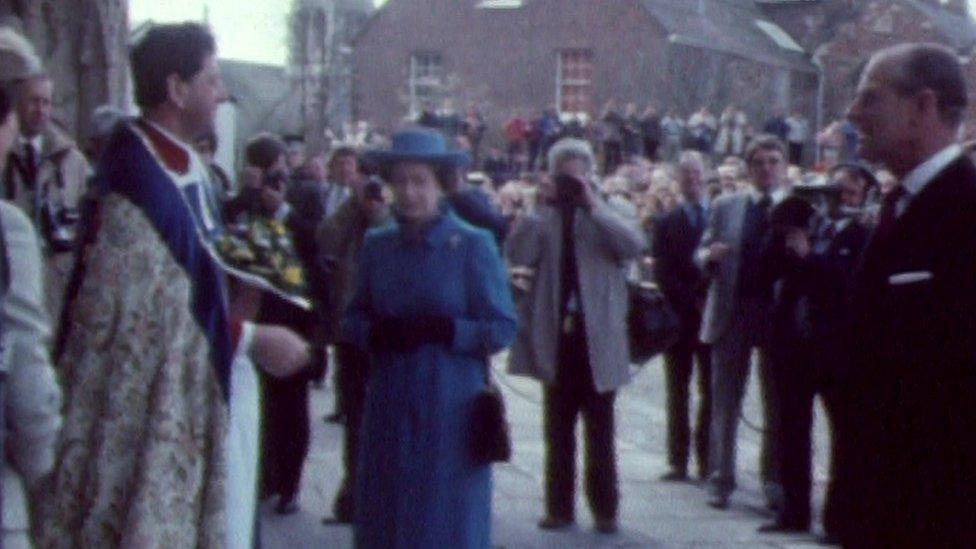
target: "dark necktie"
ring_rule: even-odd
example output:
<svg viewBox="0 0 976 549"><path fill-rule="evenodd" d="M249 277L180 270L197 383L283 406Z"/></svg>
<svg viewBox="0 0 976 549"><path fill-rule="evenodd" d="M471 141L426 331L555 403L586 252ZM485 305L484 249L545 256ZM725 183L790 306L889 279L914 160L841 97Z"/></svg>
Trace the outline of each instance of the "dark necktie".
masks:
<svg viewBox="0 0 976 549"><path fill-rule="evenodd" d="M768 194L763 194L759 201L758 200L757 205L764 214L768 214L772 203L772 197Z"/></svg>
<svg viewBox="0 0 976 549"><path fill-rule="evenodd" d="M704 207L699 203L693 204L693 218L694 228L697 230L701 229L703 226L705 218Z"/></svg>
<svg viewBox="0 0 976 549"><path fill-rule="evenodd" d="M897 206L899 200L907 194L907 191L900 183L891 189L884 197L880 211L874 239L879 240L886 238L889 236L896 220Z"/></svg>
<svg viewBox="0 0 976 549"><path fill-rule="evenodd" d="M34 188L37 177L37 156L33 144L27 143L25 146L25 165L26 186L29 188Z"/></svg>

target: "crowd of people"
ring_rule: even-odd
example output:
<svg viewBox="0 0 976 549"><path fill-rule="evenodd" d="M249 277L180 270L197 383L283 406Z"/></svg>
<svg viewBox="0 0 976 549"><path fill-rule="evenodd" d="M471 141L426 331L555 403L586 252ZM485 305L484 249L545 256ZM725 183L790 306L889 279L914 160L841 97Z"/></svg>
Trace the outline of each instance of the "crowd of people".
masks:
<svg viewBox="0 0 976 549"><path fill-rule="evenodd" d="M52 120L53 83L27 41L10 29L0 29L0 160L5 201L0 202L0 308L6 424L2 530L4 547L253 547L258 501L274 498L276 513L295 513L309 444L308 389L335 366L337 417L344 423L343 479L327 521L353 524L357 547L490 547L491 461L481 450L485 426L476 406L491 388L491 357L506 348L509 372L535 378L543 385L544 507L539 529L564 529L576 523L576 424L584 419L585 491L597 533L617 533L620 498L615 442L615 396L633 375L627 320L630 281L656 282L680 321L680 336L664 355L668 418L666 482L705 481L713 508L727 510L736 488L736 440L745 388L754 362L762 390L764 421L761 472L766 503L778 514L763 532L797 532L811 529L811 437L814 398L823 399L831 428L831 478L823 521L827 538L849 547L970 546L974 537L976 390L976 168L957 139L968 102L956 54L937 46L910 44L879 51L865 69L845 122L831 126L822 141L843 152L827 170L801 168L811 129L801 114L776 115L756 133L741 110L729 106L718 119L703 107L685 122L674 113L609 104L598 122L564 121L551 109L531 123L516 115L504 126L507 150L480 151L486 125L476 109L448 118L425 111L418 122L382 140L357 124L354 142L313 149L264 132L246 142L243 168L232 177L213 162L215 109L227 97L217 69L215 39L203 25L154 25L134 44L130 56L138 117L104 106L93 114L94 135L83 152ZM848 124L857 128L859 161L850 161ZM690 421L691 390L698 391L697 419Z"/></svg>
<svg viewBox="0 0 976 549"><path fill-rule="evenodd" d="M637 159L676 164L683 150L698 150L710 158L741 157L748 142L760 133L775 135L788 144L788 159L792 165L812 165L814 146L835 161L854 159L856 145L835 143L839 131L847 131L841 139L856 138L856 133L839 122L814 137L810 123L799 109L787 116L777 111L760 126L753 125L741 108L729 104L717 118L706 105L684 118L674 109L661 109L653 102L640 111L635 103L627 103L622 110L611 99L598 117L582 113L558 113L555 108L546 109L534 116L527 110L516 110L498 130L503 137L504 147L488 147L486 151L481 150L488 127L480 110L472 104L462 116L450 110L425 109L415 121L419 125L439 130L454 140L457 146L470 151L475 164L481 167L494 182L498 183L524 172L545 169L548 152L551 146L562 138L571 137L589 141L600 158L600 173L607 174Z"/></svg>

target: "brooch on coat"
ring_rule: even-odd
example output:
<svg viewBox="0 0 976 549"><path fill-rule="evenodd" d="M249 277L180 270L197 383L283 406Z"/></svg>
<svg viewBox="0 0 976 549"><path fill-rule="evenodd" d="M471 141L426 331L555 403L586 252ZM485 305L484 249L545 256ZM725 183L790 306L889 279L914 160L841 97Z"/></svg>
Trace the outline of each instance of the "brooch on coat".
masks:
<svg viewBox="0 0 976 549"><path fill-rule="evenodd" d="M462 238L460 234L455 234L450 237L449 241L449 245L452 250L456 250L461 243Z"/></svg>

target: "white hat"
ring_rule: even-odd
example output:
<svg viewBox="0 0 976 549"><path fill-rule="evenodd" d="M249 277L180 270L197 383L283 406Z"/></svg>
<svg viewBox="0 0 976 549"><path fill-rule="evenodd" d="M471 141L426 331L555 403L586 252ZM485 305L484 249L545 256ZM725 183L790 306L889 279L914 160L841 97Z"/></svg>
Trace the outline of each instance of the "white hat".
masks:
<svg viewBox="0 0 976 549"><path fill-rule="evenodd" d="M32 44L12 27L6 26L0 28L0 84L25 79L29 77L41 74L43 70L42 64L35 52Z"/></svg>

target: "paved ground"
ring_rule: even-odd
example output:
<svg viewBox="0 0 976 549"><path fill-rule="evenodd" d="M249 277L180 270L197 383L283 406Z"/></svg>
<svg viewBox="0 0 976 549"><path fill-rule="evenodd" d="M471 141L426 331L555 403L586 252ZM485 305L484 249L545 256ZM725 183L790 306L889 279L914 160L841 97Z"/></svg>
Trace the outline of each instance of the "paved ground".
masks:
<svg viewBox="0 0 976 549"><path fill-rule="evenodd" d="M619 470L621 475L621 532L616 536L595 535L587 508L578 489L578 527L565 533L543 533L534 526L542 512L543 444L541 434L541 392L536 382L503 374L503 357L499 357L493 369L505 394L516 449L512 462L494 467L493 543L496 547L515 548L637 547L644 548L727 547L818 547L813 536L773 536L756 534L756 528L770 518L763 508L758 475L759 433L746 426L740 427L738 460L741 487L733 496L731 510L722 513L708 508L704 489L696 484L661 483L656 479L667 470L664 377L659 359L638 372L633 382L622 391L617 401ZM269 549L338 548L352 547L350 528L323 525L320 520L330 512L332 499L340 479L341 427L324 423L321 418L332 409L332 390L328 388L312 391L313 443L305 469L299 514L283 517L275 515L267 502L261 512L264 548ZM815 504L819 510L828 463L826 451L828 439L822 413L817 413L816 438ZM751 379L744 415L753 424L762 423L756 376Z"/></svg>

